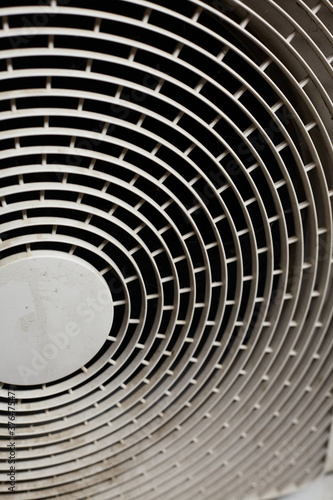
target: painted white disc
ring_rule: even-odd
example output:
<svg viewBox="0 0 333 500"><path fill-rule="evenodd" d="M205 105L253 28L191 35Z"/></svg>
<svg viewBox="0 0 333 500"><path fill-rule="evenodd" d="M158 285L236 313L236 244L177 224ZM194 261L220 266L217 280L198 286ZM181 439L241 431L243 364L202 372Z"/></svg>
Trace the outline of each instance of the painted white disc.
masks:
<svg viewBox="0 0 333 500"><path fill-rule="evenodd" d="M0 381L17 385L31 385L45 383L62 378L83 367L100 350L109 334L113 318L113 303L109 287L101 275L90 265L76 257L49 251L18 255L2 260L0 267L0 315L1 319L0 332L1 349L0 354Z"/></svg>

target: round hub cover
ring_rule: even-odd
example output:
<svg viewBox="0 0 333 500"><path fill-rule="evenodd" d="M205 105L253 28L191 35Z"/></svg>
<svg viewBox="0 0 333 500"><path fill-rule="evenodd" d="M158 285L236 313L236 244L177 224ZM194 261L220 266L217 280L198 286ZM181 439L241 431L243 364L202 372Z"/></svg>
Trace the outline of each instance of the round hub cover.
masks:
<svg viewBox="0 0 333 500"><path fill-rule="evenodd" d="M113 317L113 303L109 288L105 280L93 267L77 257L50 251L16 255L1 261L0 270L0 315L1 319L0 334L1 349L0 354L0 381L18 385L32 385L50 382L66 376L82 367L100 350L109 334Z"/></svg>

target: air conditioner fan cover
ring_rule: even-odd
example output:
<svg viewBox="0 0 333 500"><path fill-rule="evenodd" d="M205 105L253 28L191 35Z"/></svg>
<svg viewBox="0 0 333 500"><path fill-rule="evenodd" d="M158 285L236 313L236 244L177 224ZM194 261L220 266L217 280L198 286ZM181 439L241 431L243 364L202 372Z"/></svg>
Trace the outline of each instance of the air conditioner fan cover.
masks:
<svg viewBox="0 0 333 500"><path fill-rule="evenodd" d="M15 496L18 500L45 499L249 500L274 498L296 489L333 467L327 451L332 417L332 61L332 5L330 1L238 0L178 0L115 0L111 2L7 0L1 4L0 120L0 302L1 456L1 494L9 499L7 444L15 438L16 460ZM8 435L8 393L15 394L15 437Z"/></svg>

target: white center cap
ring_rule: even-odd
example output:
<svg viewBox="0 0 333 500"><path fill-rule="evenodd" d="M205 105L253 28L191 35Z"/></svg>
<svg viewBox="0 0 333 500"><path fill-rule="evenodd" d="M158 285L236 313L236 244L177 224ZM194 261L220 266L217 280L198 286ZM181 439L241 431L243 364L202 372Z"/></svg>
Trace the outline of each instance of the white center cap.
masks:
<svg viewBox="0 0 333 500"><path fill-rule="evenodd" d="M0 340L1 344L0 357L0 381L16 385L32 385L46 383L64 377L81 368L100 350L110 332L113 318L113 303L109 287L101 275L89 264L79 258L58 252L39 252L22 254L3 259L0 263Z"/></svg>

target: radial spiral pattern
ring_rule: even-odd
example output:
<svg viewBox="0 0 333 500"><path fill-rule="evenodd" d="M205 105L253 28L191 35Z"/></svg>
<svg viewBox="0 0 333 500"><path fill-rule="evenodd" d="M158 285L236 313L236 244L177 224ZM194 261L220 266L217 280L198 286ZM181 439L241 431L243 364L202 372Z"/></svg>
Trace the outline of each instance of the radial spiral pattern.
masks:
<svg viewBox="0 0 333 500"><path fill-rule="evenodd" d="M1 266L11 261L48 254L83 260L106 282L113 300L113 323L104 345L88 363L64 378L38 385L27 378L14 388L3 382L1 390L1 453L7 458L8 432L7 393L15 392L16 499L60 499L235 500L271 498L317 477L324 469L332 406L332 198L333 192L332 137L332 5L329 0L288 2L280 0L215 1L181 0L171 3L167 0L111 0L106 12L106 2L7 0L1 8L0 133ZM1 461L1 494L8 497L7 462ZM93 320L104 304L95 302L82 311Z"/></svg>

